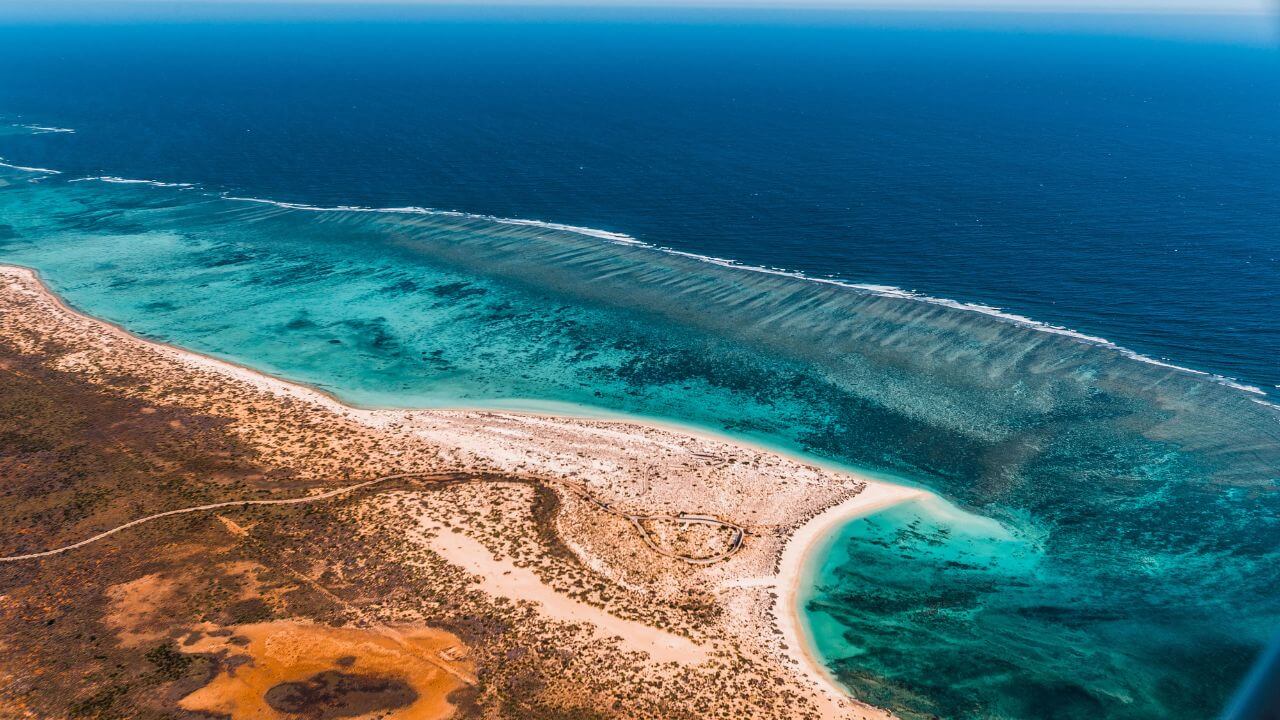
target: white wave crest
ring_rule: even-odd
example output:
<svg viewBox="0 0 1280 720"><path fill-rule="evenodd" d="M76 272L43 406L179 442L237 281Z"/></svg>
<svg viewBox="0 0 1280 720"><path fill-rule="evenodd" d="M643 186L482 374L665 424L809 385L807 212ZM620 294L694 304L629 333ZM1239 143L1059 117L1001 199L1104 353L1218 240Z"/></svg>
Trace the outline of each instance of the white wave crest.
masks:
<svg viewBox="0 0 1280 720"><path fill-rule="evenodd" d="M684 251L639 240L627 234L593 228L535 220L510 218L420 207L376 208L360 206L318 206L248 197L224 196L228 200L268 204L287 209L318 212L363 212L444 216L489 221L501 224L538 227L568 232L606 240L613 243L644 248L737 270L783 276L804 281L839 286L865 294L931 304L956 310L980 313L1027 329L1066 337L1081 343L1106 348L1132 360L1191 374L1252 394L1266 397L1267 393L1261 388L1243 383L1234 378L1182 366L1137 352L1104 338L1090 335L1065 327L1039 321L989 305L936 297L893 286L852 282L832 277L816 277L800 271L751 265L734 260ZM1279 409L1279 405L1258 401Z"/></svg>
<svg viewBox="0 0 1280 720"><path fill-rule="evenodd" d="M1230 387L1257 395L1266 396L1267 392L1258 387L1242 383L1234 378L1186 367L1151 357L1125 347L1105 338L1089 335L1069 328L1040 321L985 304L960 301L932 296L894 286L852 282L830 277L815 277L799 271L750 265L733 260L693 253L636 241L635 243L663 252L722 266L760 273L784 276L811 282L840 286L876 296L908 300L987 315L1018 326L1038 331L1067 337L1082 343L1106 348L1133 360L1200 376Z"/></svg>
<svg viewBox="0 0 1280 720"><path fill-rule="evenodd" d="M94 177L77 178L69 181L74 182L95 181L117 184L138 184L156 187L175 188L194 188L195 184L180 182L166 182L153 180L124 178L112 176L98 176Z"/></svg>
<svg viewBox="0 0 1280 720"><path fill-rule="evenodd" d="M5 162L3 158L0 158L0 167L5 167L21 171L44 174L60 174L61 171L43 168L17 165Z"/></svg>
<svg viewBox="0 0 1280 720"><path fill-rule="evenodd" d="M429 215L487 221L507 225L538 227L583 235L625 244L648 245L625 234L594 228L528 219L512 218L450 210L441 210L416 206L381 208L361 206L318 206L299 203L292 203L267 199L224 195L226 200L268 204L287 209L318 212L354 212Z"/></svg>
<svg viewBox="0 0 1280 720"><path fill-rule="evenodd" d="M225 200L267 204L286 209L313 212L353 212L441 216L485 221L506 225L536 227L566 232L605 240L612 243L643 248L737 270L782 276L809 282L839 286L870 295L920 302L963 311L980 313L1024 328L1066 337L1079 342L1109 349L1129 359L1202 377L1222 385L1263 397L1269 394L1262 389L1227 376L1190 368L1143 354L1104 338L1090 335L1065 327L1039 321L989 305L936 297L893 286L853 282L833 277L819 277L793 270L750 265L734 260L679 250L642 241L624 233L568 224L414 206L379 208L351 205L321 206L223 194ZM195 184L107 176L77 178L70 182L93 181L121 184L138 184L165 188L192 189ZM0 157L0 166L36 173L59 174L57 170L7 164ZM1262 404L1280 409L1280 405L1258 400Z"/></svg>
<svg viewBox="0 0 1280 720"><path fill-rule="evenodd" d="M76 131L71 128L67 128L51 126L44 126L32 124L14 124L14 127L19 127L30 131L34 134L61 133L66 134L72 134Z"/></svg>

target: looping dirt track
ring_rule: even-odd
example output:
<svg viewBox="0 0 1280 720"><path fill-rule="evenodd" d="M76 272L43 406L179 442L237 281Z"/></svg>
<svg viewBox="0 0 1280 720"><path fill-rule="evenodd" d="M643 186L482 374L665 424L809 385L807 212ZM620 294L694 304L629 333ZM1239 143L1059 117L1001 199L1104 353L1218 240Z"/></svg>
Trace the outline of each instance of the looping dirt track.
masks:
<svg viewBox="0 0 1280 720"><path fill-rule="evenodd" d="M596 499L583 489L571 486L576 493L602 510L628 520L639 533L646 546L656 553L694 564L709 564L721 561L732 555L741 547L745 532L742 527L706 516L684 514L673 516L648 516L623 513ZM327 500L348 494L364 488L394 480L413 478L452 478L453 473L398 473L312 495L280 499L234 500L166 511L135 519L78 542L57 548L37 552L4 557L0 557L0 562L14 562L49 557L87 546L122 531L157 519L185 514L210 511L232 507L303 504ZM706 524L729 528L733 535L727 550L708 557L693 557L667 551L658 545L643 524L650 521L667 521Z"/></svg>

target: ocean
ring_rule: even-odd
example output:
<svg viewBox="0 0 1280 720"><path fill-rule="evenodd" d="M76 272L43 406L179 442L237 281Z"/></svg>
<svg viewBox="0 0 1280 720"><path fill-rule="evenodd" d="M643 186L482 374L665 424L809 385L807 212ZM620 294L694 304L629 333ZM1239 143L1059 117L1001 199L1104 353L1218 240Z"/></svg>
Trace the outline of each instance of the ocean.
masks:
<svg viewBox="0 0 1280 720"><path fill-rule="evenodd" d="M127 18L0 17L0 261L34 267L73 305L142 334L318 386L361 406L485 406L615 414L671 420L928 487L970 514L915 502L849 524L818 560L803 602L815 646L851 692L912 718L1199 718L1214 715L1280 621L1280 389L1280 54L1271 36L1237 20L1161 25L1140 19L742 12L325 8L188 19L152 9Z"/></svg>

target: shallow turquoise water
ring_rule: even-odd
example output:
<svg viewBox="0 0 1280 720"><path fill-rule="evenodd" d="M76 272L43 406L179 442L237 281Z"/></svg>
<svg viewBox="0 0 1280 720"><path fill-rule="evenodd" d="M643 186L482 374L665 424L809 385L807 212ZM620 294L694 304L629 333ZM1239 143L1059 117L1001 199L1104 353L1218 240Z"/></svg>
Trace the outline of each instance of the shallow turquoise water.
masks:
<svg viewBox="0 0 1280 720"><path fill-rule="evenodd" d="M826 541L829 546L809 561L810 588L800 597L810 622L812 643L823 657L835 658L831 668L851 692L881 706L908 708L923 714L963 715L967 712L986 717L1067 717L1106 716L1109 704L1098 695L1123 704L1135 704L1133 679L1146 673L1115 654L1103 657L1091 648L1099 643L1073 634L1067 617L1050 624L1036 617L1036 612L1060 612L1079 597L1078 589L1059 585L1043 556L1040 538L1024 536L986 518L965 513L937 498L929 497L899 505L851 522ZM1061 682L1061 665L1077 662L1071 682ZM1053 611L1043 606L1045 597L1056 597ZM904 632L915 639L904 646Z"/></svg>
<svg viewBox="0 0 1280 720"><path fill-rule="evenodd" d="M999 524L998 529L912 503L853 523L836 539L809 602L823 653L846 685L901 712L957 717L1186 718L1212 716L1280 619L1280 494L1280 413L1251 394L1186 372L1134 360L1121 352L974 313L785 276L739 269L566 230L457 215L312 210L225 199L194 189L85 181L0 168L0 261L35 267L74 305L140 333L324 388L353 403L384 406L558 403L670 419L910 479Z"/></svg>

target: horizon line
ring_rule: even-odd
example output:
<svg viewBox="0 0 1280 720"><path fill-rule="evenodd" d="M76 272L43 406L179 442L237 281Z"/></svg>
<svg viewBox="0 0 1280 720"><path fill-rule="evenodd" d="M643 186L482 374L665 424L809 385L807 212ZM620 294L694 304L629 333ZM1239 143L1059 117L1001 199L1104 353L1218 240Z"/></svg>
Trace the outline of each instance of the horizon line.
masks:
<svg viewBox="0 0 1280 720"><path fill-rule="evenodd" d="M884 0L726 0L567 0L212 0L110 0L105 3L94 0L46 0L49 5L101 7L105 5L167 5L248 6L299 6L314 5L360 7L395 6L449 7L521 7L617 9L641 8L816 10L861 10L917 12L978 12L1122 15L1129 14L1172 15L1275 15L1280 9L1280 0L1229 0L1207 3L1202 0L1131 0L1119 3L1102 0L1079 0L1075 2L1023 0Z"/></svg>

